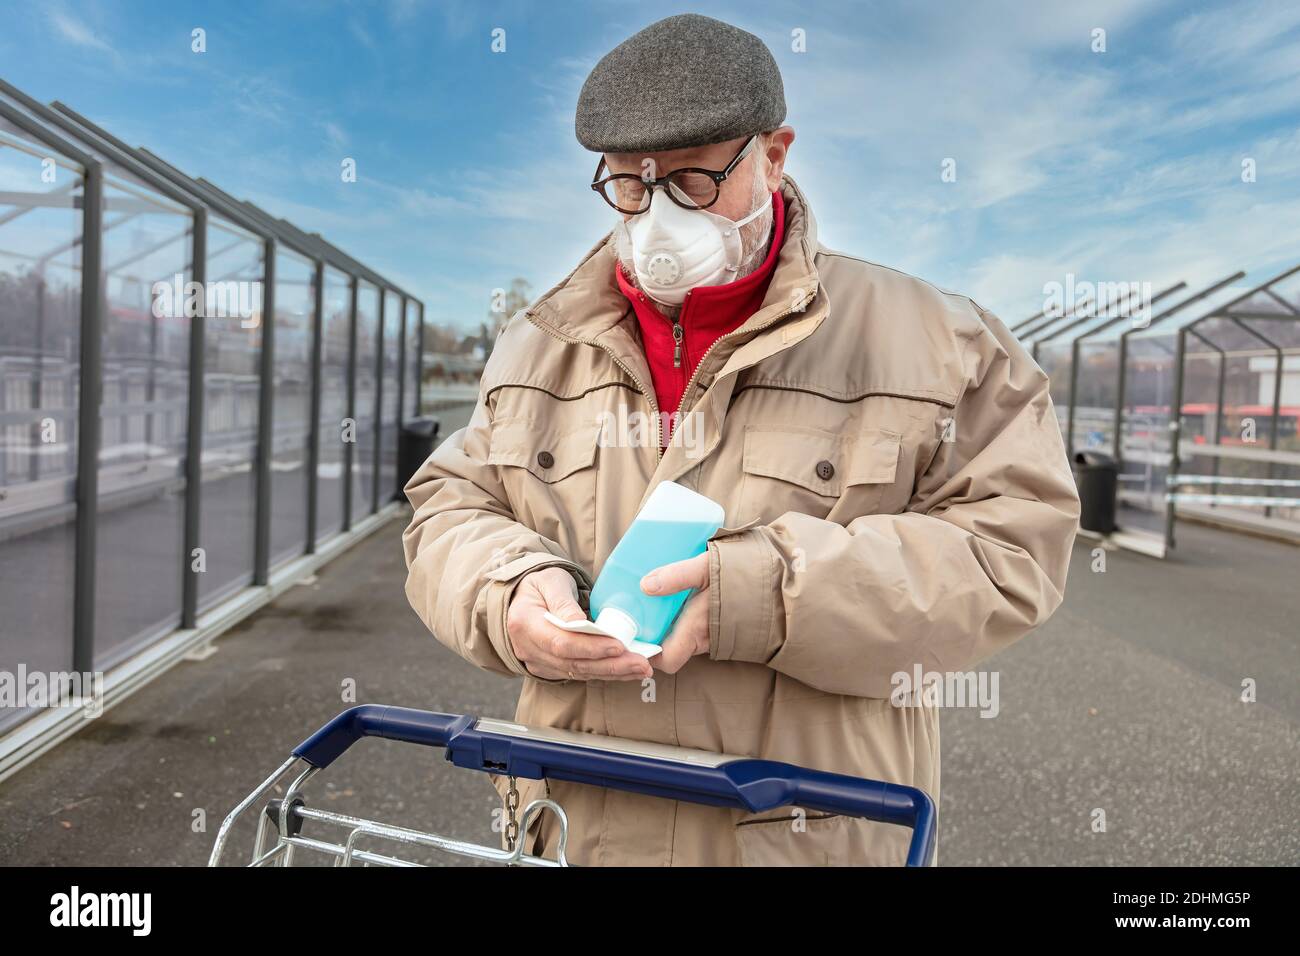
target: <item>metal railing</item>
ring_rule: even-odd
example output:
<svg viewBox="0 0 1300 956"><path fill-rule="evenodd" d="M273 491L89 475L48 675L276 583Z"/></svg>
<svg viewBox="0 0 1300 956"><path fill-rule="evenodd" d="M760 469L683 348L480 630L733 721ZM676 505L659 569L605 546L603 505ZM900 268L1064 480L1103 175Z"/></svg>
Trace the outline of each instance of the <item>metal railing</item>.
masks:
<svg viewBox="0 0 1300 956"><path fill-rule="evenodd" d="M183 557L200 545L205 472L249 461L256 498L252 583L261 587L271 578L272 460L280 452L306 444L304 555L316 553L322 435L337 431L322 425L322 344L326 271L341 275L348 291L347 413L374 437L374 495L360 511L372 515L397 488L378 488L387 438L419 404L419 364L408 361L408 345L422 351L424 307L418 298L327 242L182 172L146 150L130 146L63 104L43 105L0 79L0 149L15 147L40 170L41 157L55 156L63 180L51 188L35 176L28 191L10 186L0 200L0 267L18 279L31 274L35 297L0 304L0 548L22 548L24 536L56 522L75 527L70 664L75 671L92 671L96 660L97 530L101 515L166 486L183 495ZM211 369L214 330L202 312L170 319L169 337L182 343L181 354L150 354L157 328L149 325L148 348L117 337L119 297L180 276L205 288L209 263L229 251L232 233L259 253L240 276L262 284L247 372ZM309 365L277 362L276 264L290 255L310 273ZM357 291L363 283L377 290L380 308L397 309L399 318L379 316L373 344L375 382L363 409L357 405ZM17 233L35 210L56 210L75 226L72 235L45 250L24 245L41 232ZM114 227L147 211L164 210L178 222L164 244L154 235L145 241ZM182 629L194 629L200 605L196 572L177 570ZM384 364L385 325L399 337L397 365ZM165 269L150 257L165 244L173 251ZM48 281L44 264L59 260L59 283ZM50 347L57 336L73 344L74 355ZM398 403L384 402L385 388L397 389ZM112 231L113 254L105 257L105 233ZM276 396L286 373L296 385ZM350 480L354 450L344 446ZM340 496L350 496L352 480L343 481ZM173 252L185 248L180 269ZM349 506L343 528L352 526Z"/></svg>

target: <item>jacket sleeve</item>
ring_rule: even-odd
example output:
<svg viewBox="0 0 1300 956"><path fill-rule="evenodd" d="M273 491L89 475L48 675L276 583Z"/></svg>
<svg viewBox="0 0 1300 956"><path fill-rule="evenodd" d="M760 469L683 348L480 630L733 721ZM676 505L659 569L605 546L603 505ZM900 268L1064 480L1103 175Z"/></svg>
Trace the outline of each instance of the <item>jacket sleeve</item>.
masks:
<svg viewBox="0 0 1300 956"><path fill-rule="evenodd" d="M1077 493L1050 398L1047 378L996 317L983 312L977 333L967 341L963 361L965 388L954 409L951 430L918 480L906 512L861 516L845 525L789 511L770 524L710 542L710 657L763 663L814 688L837 694L881 698L890 697L892 675L921 666L924 671L966 671L1045 621L1061 602L1079 511Z"/></svg>
<svg viewBox="0 0 1300 956"><path fill-rule="evenodd" d="M439 641L480 668L509 675L532 677L513 653L505 627L505 614L519 580L528 572L551 566L563 567L575 576L583 602L591 584L584 570L565 556L559 545L515 520L496 466L489 463L490 409L481 391L469 425L444 441L404 487L407 497L415 511L402 537L408 571L406 594L413 608Z"/></svg>

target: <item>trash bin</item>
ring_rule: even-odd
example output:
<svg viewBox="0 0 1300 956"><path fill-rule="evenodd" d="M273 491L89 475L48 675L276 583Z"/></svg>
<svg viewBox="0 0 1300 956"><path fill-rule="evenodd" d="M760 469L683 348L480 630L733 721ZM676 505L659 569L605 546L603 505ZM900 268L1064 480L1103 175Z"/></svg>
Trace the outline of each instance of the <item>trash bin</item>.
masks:
<svg viewBox="0 0 1300 956"><path fill-rule="evenodd" d="M1110 534L1116 530L1115 518L1118 469L1115 461L1111 456L1091 450L1082 450L1074 455L1074 469L1081 506L1080 528L1103 534Z"/></svg>
<svg viewBox="0 0 1300 956"><path fill-rule="evenodd" d="M437 442L440 424L437 419L429 417L417 417L404 422L399 436L398 451L398 470L399 486L393 497L400 497L402 489L432 453Z"/></svg>

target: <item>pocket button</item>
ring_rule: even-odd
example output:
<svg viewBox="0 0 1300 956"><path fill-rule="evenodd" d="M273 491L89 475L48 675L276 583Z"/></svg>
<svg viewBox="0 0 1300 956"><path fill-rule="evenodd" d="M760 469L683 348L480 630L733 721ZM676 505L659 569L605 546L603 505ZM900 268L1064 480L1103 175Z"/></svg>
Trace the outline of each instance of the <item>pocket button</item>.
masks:
<svg viewBox="0 0 1300 956"><path fill-rule="evenodd" d="M548 451L542 451L538 453L537 458L538 465L542 468L547 469L551 468L554 464L554 456Z"/></svg>
<svg viewBox="0 0 1300 956"><path fill-rule="evenodd" d="M818 477L824 481L828 481L833 477L835 470L831 462L827 460L823 460L817 463L815 470Z"/></svg>

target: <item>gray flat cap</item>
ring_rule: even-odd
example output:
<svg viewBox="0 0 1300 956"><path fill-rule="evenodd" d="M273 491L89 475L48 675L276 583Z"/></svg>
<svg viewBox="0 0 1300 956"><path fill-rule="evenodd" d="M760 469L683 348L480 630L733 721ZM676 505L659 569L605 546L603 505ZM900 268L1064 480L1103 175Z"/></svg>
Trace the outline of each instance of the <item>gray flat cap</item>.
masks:
<svg viewBox="0 0 1300 956"><path fill-rule="evenodd" d="M787 114L781 76L770 50L757 36L718 20L697 14L683 14L660 20L627 39L601 59L583 85L576 111L576 137L585 148L599 152L650 152L705 145L735 139L779 127Z"/></svg>

